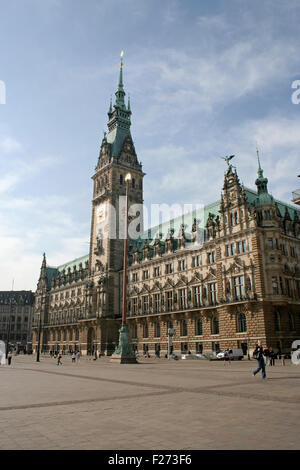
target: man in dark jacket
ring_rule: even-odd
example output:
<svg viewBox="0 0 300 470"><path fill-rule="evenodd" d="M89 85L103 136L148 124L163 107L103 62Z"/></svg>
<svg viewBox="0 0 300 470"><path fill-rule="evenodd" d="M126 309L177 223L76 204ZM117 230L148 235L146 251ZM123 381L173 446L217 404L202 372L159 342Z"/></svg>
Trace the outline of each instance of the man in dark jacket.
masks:
<svg viewBox="0 0 300 470"><path fill-rule="evenodd" d="M262 371L262 378L266 380L265 363L263 355L263 349L261 343L261 341L258 341L258 342L255 349L253 353L253 355L257 360L258 364L258 368L254 371L252 373L254 377L261 369Z"/></svg>

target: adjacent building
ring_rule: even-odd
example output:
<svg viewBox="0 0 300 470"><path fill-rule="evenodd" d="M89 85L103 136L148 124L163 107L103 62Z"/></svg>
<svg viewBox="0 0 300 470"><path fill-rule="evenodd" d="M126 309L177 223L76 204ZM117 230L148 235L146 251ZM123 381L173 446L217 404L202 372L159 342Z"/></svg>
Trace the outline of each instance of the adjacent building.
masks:
<svg viewBox="0 0 300 470"><path fill-rule="evenodd" d="M10 346L10 348L19 351L23 351L30 352L32 345L32 323L34 300L34 293L30 291L0 291L0 339Z"/></svg>
<svg viewBox="0 0 300 470"><path fill-rule="evenodd" d="M255 191L243 186L228 156L223 188L216 188L216 202L144 231L143 226L143 179L145 174L137 156L130 130L131 120L130 103L125 104L122 63L114 106L110 105L108 116L108 133L104 134L93 179L90 249L88 254L58 267L49 266L44 255L35 298L35 318L33 330L33 344L36 349L39 339L43 350L80 350L85 353L111 354L117 344L121 313L123 261L123 247L122 222L124 218L125 176L129 171L132 176L129 193L129 207L138 206L136 231L139 235L131 240L129 250L127 319L134 347L140 351L166 354L169 346L176 352L214 352L227 347L241 347L246 355L259 339L276 350L289 350L293 340L300 337L300 212L298 208L275 199L268 191L268 180L264 175L257 152L258 166ZM168 333L170 329L175 333L171 342Z"/></svg>

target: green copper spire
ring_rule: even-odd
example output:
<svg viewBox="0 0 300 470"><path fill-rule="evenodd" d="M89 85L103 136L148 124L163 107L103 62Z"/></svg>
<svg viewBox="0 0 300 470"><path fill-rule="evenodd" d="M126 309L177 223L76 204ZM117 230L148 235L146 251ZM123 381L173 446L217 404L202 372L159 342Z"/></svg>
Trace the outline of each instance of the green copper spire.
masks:
<svg viewBox="0 0 300 470"><path fill-rule="evenodd" d="M255 182L256 186L257 186L258 200L258 204L262 205L263 204L272 204L273 202L273 196L269 195L267 187L268 179L263 176L263 170L261 167L258 148L256 151L257 152L258 168L258 172L257 170L258 177Z"/></svg>
<svg viewBox="0 0 300 470"><path fill-rule="evenodd" d="M127 137L131 137L130 130L131 123L130 118L131 113L130 104L127 110L125 103L125 94L123 82L123 50L121 56L119 79L117 91L115 93L116 99L115 104L110 106L108 114L109 119L108 124L108 130L107 141L111 146L111 156L118 158L125 140Z"/></svg>
<svg viewBox="0 0 300 470"><path fill-rule="evenodd" d="M259 178L263 178L263 171L261 167L260 161L258 148L256 148L257 155L258 165L258 176Z"/></svg>
<svg viewBox="0 0 300 470"><path fill-rule="evenodd" d="M258 194L264 193L268 193L267 187L268 179L263 177L263 171L261 167L258 148L257 150L256 148L258 164L258 172L257 170L258 177L255 182L256 185L258 189Z"/></svg>

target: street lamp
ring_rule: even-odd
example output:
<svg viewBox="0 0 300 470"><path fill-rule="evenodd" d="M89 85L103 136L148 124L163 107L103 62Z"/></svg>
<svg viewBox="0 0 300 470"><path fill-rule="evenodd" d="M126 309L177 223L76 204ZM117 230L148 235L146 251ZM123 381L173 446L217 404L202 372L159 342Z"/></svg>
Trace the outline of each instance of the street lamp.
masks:
<svg viewBox="0 0 300 470"><path fill-rule="evenodd" d="M44 299L42 297L41 302L41 306L39 320L38 338L37 352L36 361L36 362L40 362L40 342L41 336L42 322L42 318L43 302Z"/></svg>
<svg viewBox="0 0 300 470"><path fill-rule="evenodd" d="M129 184L132 179L130 172L125 176L126 190L126 196L125 219L125 229L124 246L123 269L123 291L122 314L122 325L119 331L119 343L111 357L111 362L126 363L137 363L135 354L130 343L128 327L126 322L127 306L127 263L128 241L128 204Z"/></svg>

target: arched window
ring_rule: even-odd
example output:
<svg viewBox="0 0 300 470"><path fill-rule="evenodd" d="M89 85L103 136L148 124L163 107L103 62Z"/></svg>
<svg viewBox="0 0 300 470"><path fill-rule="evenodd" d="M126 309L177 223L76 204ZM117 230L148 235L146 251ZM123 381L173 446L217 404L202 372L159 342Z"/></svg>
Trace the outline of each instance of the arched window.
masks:
<svg viewBox="0 0 300 470"><path fill-rule="evenodd" d="M148 326L148 322L146 321L143 326L143 336L144 338L148 338L149 336Z"/></svg>
<svg viewBox="0 0 300 470"><path fill-rule="evenodd" d="M238 316L237 322L238 332L246 332L247 330L246 317L244 313L242 313L238 315Z"/></svg>
<svg viewBox="0 0 300 470"><path fill-rule="evenodd" d="M187 326L187 322L186 320L182 320L181 323L181 336L187 336L188 334Z"/></svg>
<svg viewBox="0 0 300 470"><path fill-rule="evenodd" d="M196 334L197 336L201 336L203 333L203 328L202 319L200 318L201 319L197 319L196 326Z"/></svg>
<svg viewBox="0 0 300 470"><path fill-rule="evenodd" d="M274 315L274 327L275 331L279 331L280 329L280 317L278 312L275 312Z"/></svg>
<svg viewBox="0 0 300 470"><path fill-rule="evenodd" d="M288 314L289 324L289 330L292 331L295 329L294 324L294 318L292 314L290 313Z"/></svg>
<svg viewBox="0 0 300 470"><path fill-rule="evenodd" d="M218 317L214 317L212 321L212 334L219 334L219 321Z"/></svg>
<svg viewBox="0 0 300 470"><path fill-rule="evenodd" d="M161 323L157 322L155 324L155 337L160 337L160 324Z"/></svg>

